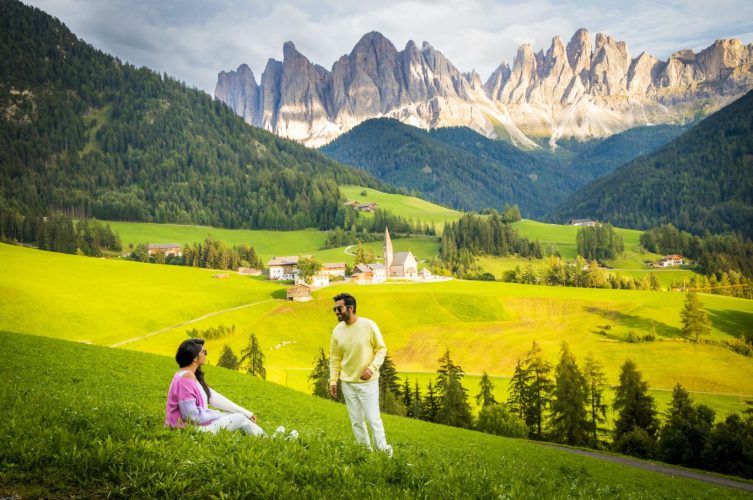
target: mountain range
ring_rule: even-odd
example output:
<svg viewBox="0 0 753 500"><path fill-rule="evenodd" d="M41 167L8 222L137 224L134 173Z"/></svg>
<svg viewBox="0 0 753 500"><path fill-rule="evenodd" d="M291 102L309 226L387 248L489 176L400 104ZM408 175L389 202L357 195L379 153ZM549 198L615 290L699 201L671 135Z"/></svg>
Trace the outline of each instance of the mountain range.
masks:
<svg viewBox="0 0 753 500"><path fill-rule="evenodd" d="M593 40L588 30L579 29L566 45L560 37L554 37L548 50L535 52L529 44L520 45L512 65L503 62L484 83L476 72L462 73L439 51L426 42L420 47L411 40L401 52L379 32L366 33L350 52L336 61L330 70L312 63L289 42L283 45L283 61L269 60L258 84L252 70L244 63L235 71L220 71L214 97L224 102L250 124L311 146L322 146L369 118L388 117L425 129L465 125L490 138L505 138L520 148L535 149L548 142L552 148L563 138L587 139L606 136L638 126L668 123L685 123L719 109L753 88L753 44L743 45L738 39L719 40L698 53L686 49L677 51L664 62L644 52L632 58L626 43L599 32Z"/></svg>

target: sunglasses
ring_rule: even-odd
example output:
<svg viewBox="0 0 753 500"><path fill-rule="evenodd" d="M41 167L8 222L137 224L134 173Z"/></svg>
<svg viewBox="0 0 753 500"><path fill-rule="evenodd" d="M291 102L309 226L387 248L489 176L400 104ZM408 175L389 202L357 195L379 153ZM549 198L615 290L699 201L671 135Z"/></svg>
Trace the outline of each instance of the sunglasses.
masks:
<svg viewBox="0 0 753 500"><path fill-rule="evenodd" d="M334 313L342 312L342 311L346 310L346 309L351 306L345 305L339 305L341 306L336 306L332 309Z"/></svg>

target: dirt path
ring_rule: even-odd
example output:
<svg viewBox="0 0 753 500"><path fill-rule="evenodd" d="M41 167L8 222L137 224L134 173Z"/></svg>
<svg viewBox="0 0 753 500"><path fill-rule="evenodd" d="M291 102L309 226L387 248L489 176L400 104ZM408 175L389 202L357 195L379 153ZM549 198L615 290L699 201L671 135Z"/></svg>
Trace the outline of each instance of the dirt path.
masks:
<svg viewBox="0 0 753 500"><path fill-rule="evenodd" d="M203 320L207 318L228 312L246 308L266 303L275 301L276 299L267 300L239 306L209 313L199 317L149 333L113 344L109 347L119 347L128 343L148 338L173 329Z"/></svg>
<svg viewBox="0 0 753 500"><path fill-rule="evenodd" d="M753 493L753 483L726 478L687 469L630 458L623 456L613 455L562 446L550 443L537 443L543 446L546 446L574 454L585 456L621 464L646 470L665 474L670 476L696 480L716 485L739 490Z"/></svg>

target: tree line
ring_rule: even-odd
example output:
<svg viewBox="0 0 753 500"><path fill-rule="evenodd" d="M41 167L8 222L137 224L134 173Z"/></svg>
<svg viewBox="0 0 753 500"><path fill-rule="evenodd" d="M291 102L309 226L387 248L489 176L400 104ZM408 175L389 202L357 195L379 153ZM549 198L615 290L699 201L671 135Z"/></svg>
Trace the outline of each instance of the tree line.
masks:
<svg viewBox="0 0 753 500"><path fill-rule="evenodd" d="M122 247L119 236L113 232L109 224L105 224L95 219L84 218L76 221L64 214L57 212L44 216L25 216L14 210L0 207L0 241L15 244L33 245L43 250L98 257L102 255L104 251L120 251Z"/></svg>
<svg viewBox="0 0 753 500"><path fill-rule="evenodd" d="M562 342L558 364L554 365L544 359L542 348L534 341L531 350L517 362L508 390L507 402L498 402L493 392L495 387L487 373L482 375L475 398L479 411L475 419L470 408L468 391L463 385L464 370L452 358L448 349L439 360L436 378L422 391L417 381L400 380L394 364L388 355L380 372L380 405L383 412L505 436L556 442L571 445L613 450L625 454L753 478L753 449L747 444L753 442L753 411L731 415L715 423L715 412L705 405L695 404L688 392L679 383L675 387L668 411L662 423L647 384L632 359L624 361L611 404L605 393L609 386L601 363L590 353L581 366L566 343ZM329 398L328 387L329 368L327 355L320 349L309 377L316 397ZM610 408L617 414L612 429L607 428L607 418Z"/></svg>
<svg viewBox="0 0 753 500"><path fill-rule="evenodd" d="M264 264L256 252L254 247L246 243L230 247L223 242L209 236L201 243L185 244L182 248L182 256L167 255L161 251L150 255L147 244L138 244L129 254L130 259L140 262L156 263L224 270L236 270L240 267L262 269Z"/></svg>
<svg viewBox="0 0 753 500"><path fill-rule="evenodd" d="M439 265L449 270L458 277L464 277L476 270L475 257L482 254L500 256L516 254L522 257L543 258L543 253L540 243L536 240L532 242L527 238L519 236L517 230L511 226L511 221L498 213L494 212L486 218L471 214L465 214L457 222L445 223L442 236L439 260Z"/></svg>
<svg viewBox="0 0 753 500"><path fill-rule="evenodd" d="M608 224L600 224L592 227L586 226L578 229L576 236L577 254L589 260L595 260L603 263L607 260L615 259L620 254L624 252L624 244L622 236L615 232L613 227Z"/></svg>

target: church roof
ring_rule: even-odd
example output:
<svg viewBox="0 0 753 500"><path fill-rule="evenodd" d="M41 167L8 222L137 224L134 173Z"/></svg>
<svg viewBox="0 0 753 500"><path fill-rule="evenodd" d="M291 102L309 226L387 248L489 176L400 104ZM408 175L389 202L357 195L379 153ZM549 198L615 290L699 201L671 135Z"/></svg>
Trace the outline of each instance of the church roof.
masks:
<svg viewBox="0 0 753 500"><path fill-rule="evenodd" d="M415 260L412 252L408 251L406 252L398 252L394 254L394 258L392 264L393 265L401 266L404 265L409 256Z"/></svg>

